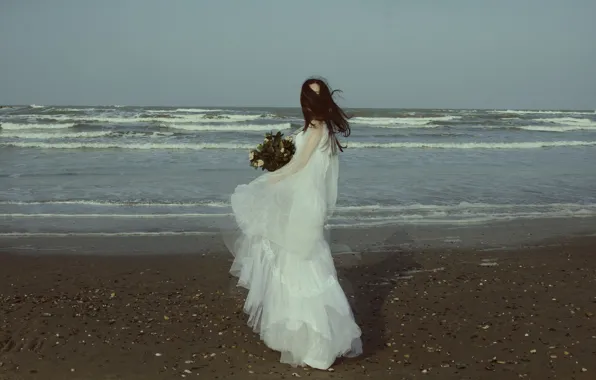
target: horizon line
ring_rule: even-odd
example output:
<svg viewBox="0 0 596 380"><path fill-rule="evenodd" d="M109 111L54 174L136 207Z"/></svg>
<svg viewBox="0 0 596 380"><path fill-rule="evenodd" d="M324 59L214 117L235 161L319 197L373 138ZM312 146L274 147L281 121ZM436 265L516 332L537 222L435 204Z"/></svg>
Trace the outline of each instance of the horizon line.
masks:
<svg viewBox="0 0 596 380"><path fill-rule="evenodd" d="M0 109L4 108L25 107L78 107L82 108L99 107L107 107L122 108L131 107L154 108L193 108L216 109L261 109L265 108L270 109L300 109L300 106L242 106L238 105L232 106L211 106L189 105L143 105L133 104L127 105L109 104L83 105L61 104L52 104L40 105L34 103L30 104L0 104ZM443 107L341 107L345 109L358 110L463 110L473 110L488 111L492 110L499 111L565 111L592 112L596 113L596 109L566 108L500 108L496 107L492 108L475 108Z"/></svg>

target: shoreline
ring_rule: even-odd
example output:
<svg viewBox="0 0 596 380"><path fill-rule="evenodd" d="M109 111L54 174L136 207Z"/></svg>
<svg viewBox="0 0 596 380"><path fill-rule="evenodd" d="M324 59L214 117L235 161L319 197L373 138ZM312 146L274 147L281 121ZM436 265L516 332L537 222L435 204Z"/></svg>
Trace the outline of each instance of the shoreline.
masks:
<svg viewBox="0 0 596 380"><path fill-rule="evenodd" d="M497 250L482 250L477 247L428 248L415 250L391 249L335 256L338 275L363 332L365 354L360 358L339 360L330 372L290 367L279 363L279 354L267 349L247 326L242 308L244 294L228 273L232 256L197 245L195 254L145 255L73 255L60 252L24 254L0 253L0 379L150 379L193 378L272 379L302 377L322 379L421 379L501 379L509 377L533 379L591 379L596 371L596 298L593 293L596 283L596 236L554 239L520 247Z"/></svg>
<svg viewBox="0 0 596 380"><path fill-rule="evenodd" d="M475 249L480 250L503 249L513 249L529 245L535 245L548 240L559 240L575 237L596 236L596 217L577 217L573 218L521 219L473 224L415 225L389 225L372 227L339 228L330 230L330 243L333 254L358 253L399 249L414 252L423 249ZM0 234L0 252L31 254L45 253L50 254L57 252L79 255L156 255L210 253L227 253L219 227L226 228L220 221L215 218L210 229L178 235L161 234L157 232L139 236L71 235L66 233L62 236L27 236L9 236Z"/></svg>

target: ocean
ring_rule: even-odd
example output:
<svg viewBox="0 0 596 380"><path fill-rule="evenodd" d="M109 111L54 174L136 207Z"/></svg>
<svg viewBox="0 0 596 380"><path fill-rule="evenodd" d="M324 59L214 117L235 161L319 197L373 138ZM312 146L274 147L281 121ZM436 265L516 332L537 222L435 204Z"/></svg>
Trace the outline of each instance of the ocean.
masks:
<svg viewBox="0 0 596 380"><path fill-rule="evenodd" d="M259 143L267 131L278 130L288 134L301 127L300 109L262 108L195 108L107 106L80 107L31 105L0 109L0 236L167 236L216 232L219 218L229 217L229 196L237 185L248 182L263 172L249 167L248 151ZM594 110L574 111L408 109L348 109L354 116L351 121L352 135L343 141L348 147L340 157L340 179L338 208L329 223L331 228L419 225L469 225L511 220L595 217L596 213L596 114Z"/></svg>

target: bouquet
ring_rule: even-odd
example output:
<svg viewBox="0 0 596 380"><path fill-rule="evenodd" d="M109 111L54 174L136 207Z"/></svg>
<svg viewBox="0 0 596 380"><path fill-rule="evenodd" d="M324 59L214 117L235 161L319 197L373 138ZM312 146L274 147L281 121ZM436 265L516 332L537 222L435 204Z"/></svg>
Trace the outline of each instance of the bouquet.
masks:
<svg viewBox="0 0 596 380"><path fill-rule="evenodd" d="M266 133L263 143L258 145L257 148L250 151L249 156L250 165L256 169L259 168L272 172L279 169L288 163L291 159L295 152L296 148L294 143L292 137L285 137L285 139L280 131L275 134L271 133Z"/></svg>

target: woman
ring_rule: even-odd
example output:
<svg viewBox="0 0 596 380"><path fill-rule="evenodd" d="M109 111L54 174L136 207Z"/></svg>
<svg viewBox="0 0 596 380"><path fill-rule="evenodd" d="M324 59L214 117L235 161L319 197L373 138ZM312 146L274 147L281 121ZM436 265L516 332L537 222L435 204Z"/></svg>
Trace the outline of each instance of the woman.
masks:
<svg viewBox="0 0 596 380"><path fill-rule="evenodd" d="M238 186L230 199L239 234L226 243L235 257L230 272L239 279L238 285L249 289L244 309L249 316L248 324L257 332L268 347L281 352L281 362L297 366L307 365L319 369L328 369L339 356L358 356L362 351L360 336L362 332L355 322L351 309L338 281L329 246L324 237L324 224L336 204L338 175L338 150L343 151L335 134L342 133L346 138L351 133L346 115L333 99L335 91L331 92L324 80L311 78L303 83L300 98L305 124L301 132L295 136L296 152L289 163L275 172L266 173L247 185Z"/></svg>

